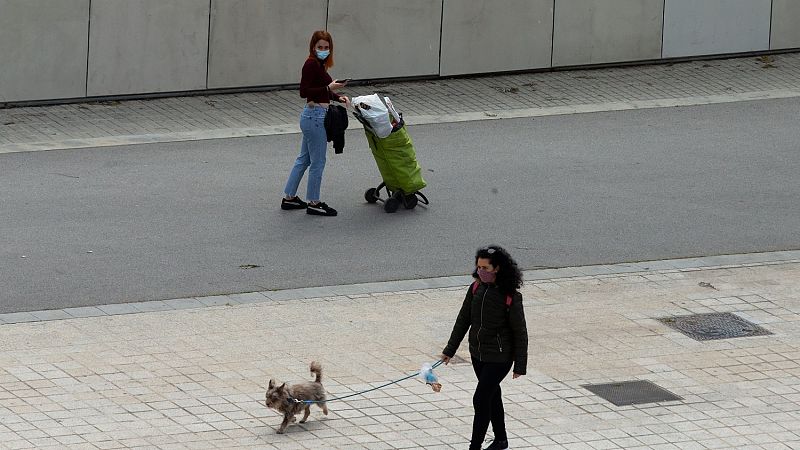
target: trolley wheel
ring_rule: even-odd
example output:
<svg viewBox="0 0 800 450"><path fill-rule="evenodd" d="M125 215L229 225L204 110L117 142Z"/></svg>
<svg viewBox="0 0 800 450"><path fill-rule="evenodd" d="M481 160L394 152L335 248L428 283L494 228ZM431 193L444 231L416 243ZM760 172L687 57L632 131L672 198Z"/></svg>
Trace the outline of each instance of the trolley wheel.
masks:
<svg viewBox="0 0 800 450"><path fill-rule="evenodd" d="M364 196L366 201L371 204L377 202L378 198L379 198L377 189L373 188L369 188L365 193Z"/></svg>
<svg viewBox="0 0 800 450"><path fill-rule="evenodd" d="M417 196L414 194L410 194L412 195L405 195L403 198L403 204L404 208L408 210L412 209L416 207L418 202Z"/></svg>
<svg viewBox="0 0 800 450"><path fill-rule="evenodd" d="M390 213L395 213L398 209L400 205L401 201L397 198L394 195L386 200L384 204L384 208L385 212Z"/></svg>

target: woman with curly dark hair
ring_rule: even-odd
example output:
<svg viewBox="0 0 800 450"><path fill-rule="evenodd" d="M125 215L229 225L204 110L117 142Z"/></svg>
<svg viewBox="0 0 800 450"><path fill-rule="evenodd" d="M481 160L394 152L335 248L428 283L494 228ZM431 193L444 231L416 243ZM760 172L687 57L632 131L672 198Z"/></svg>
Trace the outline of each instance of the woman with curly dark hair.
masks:
<svg viewBox="0 0 800 450"><path fill-rule="evenodd" d="M470 286L458 315L447 345L443 351L442 360L447 364L454 355L467 332L472 363L478 382L472 402L475 410L470 450L480 450L490 423L494 433L494 440L485 450L508 449L508 439L505 425L500 383L513 368L513 379L526 374L528 337L521 293L517 290L522 286L522 275L516 263L502 247L493 245L477 250L475 257L474 281Z"/></svg>

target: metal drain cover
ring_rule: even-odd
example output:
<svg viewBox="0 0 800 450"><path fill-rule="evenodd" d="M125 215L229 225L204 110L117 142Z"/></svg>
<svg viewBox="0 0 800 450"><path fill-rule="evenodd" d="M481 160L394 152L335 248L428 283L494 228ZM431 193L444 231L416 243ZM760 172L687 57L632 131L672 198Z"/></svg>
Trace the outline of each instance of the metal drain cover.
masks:
<svg viewBox="0 0 800 450"><path fill-rule="evenodd" d="M649 381L643 380L637 380L633 381L628 381L612 383L581 385L586 389L617 406L651 403L682 400L682 398L664 389Z"/></svg>
<svg viewBox="0 0 800 450"><path fill-rule="evenodd" d="M698 341L714 340L741 337L768 335L773 333L732 313L707 313L693 315L662 318L658 320L667 325Z"/></svg>

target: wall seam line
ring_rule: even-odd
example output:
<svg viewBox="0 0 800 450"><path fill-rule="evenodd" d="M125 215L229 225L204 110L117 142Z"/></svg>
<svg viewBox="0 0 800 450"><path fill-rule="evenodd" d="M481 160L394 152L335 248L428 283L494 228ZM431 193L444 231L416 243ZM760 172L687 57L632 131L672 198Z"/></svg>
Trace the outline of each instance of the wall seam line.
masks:
<svg viewBox="0 0 800 450"><path fill-rule="evenodd" d="M440 21L439 49L437 75L441 76L442 71L441 66L442 68L442 57L443 35L443 26L444 12L445 4L446 0L441 0Z"/></svg>
<svg viewBox="0 0 800 450"><path fill-rule="evenodd" d="M554 49L555 37L556 3L557 0L553 0L552 15L551 41L550 65L551 70L554 66Z"/></svg>
<svg viewBox="0 0 800 450"><path fill-rule="evenodd" d="M85 87L84 96L88 97L89 72L90 66L90 56L91 34L91 18L92 4L92 0L89 0L88 3L87 32L87 49L86 53L87 57L86 65L85 78Z"/></svg>
<svg viewBox="0 0 800 450"><path fill-rule="evenodd" d="M667 0L664 0L662 6L663 4L662 11L662 17L661 40L661 46L660 56L662 60L664 57L664 44L665 26L666 4Z"/></svg>
<svg viewBox="0 0 800 450"><path fill-rule="evenodd" d="M771 0L770 7L770 23L769 27L768 44L768 50L772 50L772 28L774 17L774 1L776 0Z"/></svg>
<svg viewBox="0 0 800 450"><path fill-rule="evenodd" d="M209 83L210 63L211 41L211 28L212 14L213 0L209 0L208 21L207 47L206 69L206 73L205 82L206 89L209 89Z"/></svg>

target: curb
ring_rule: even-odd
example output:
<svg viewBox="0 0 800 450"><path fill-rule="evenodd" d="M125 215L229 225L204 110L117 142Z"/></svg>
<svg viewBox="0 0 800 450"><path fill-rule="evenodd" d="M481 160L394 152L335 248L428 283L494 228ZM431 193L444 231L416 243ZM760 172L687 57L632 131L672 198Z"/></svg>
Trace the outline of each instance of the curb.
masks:
<svg viewBox="0 0 800 450"><path fill-rule="evenodd" d="M517 109L476 111L444 114L406 116L409 126L537 117L662 108L697 106L749 101L793 98L800 97L800 90L781 89L779 90L757 91L736 94L699 96L611 102ZM0 144L0 154L71 149L110 147L130 145L196 141L294 134L300 133L299 125L285 124L262 127L246 128L227 128L181 132L133 135L126 135L81 139L71 139L43 142ZM353 123L348 129L362 129L361 123Z"/></svg>
<svg viewBox="0 0 800 450"><path fill-rule="evenodd" d="M339 285L197 297L126 303L0 314L0 326L21 323L43 322L83 318L112 316L152 312L173 311L211 307L303 300L315 298L336 297L359 298L381 293L399 293L422 290L465 287L473 281L470 275ZM569 279L603 278L613 276L652 273L658 274L800 263L800 250L783 251L671 259L638 262L537 269L522 272L527 283L548 282Z"/></svg>

